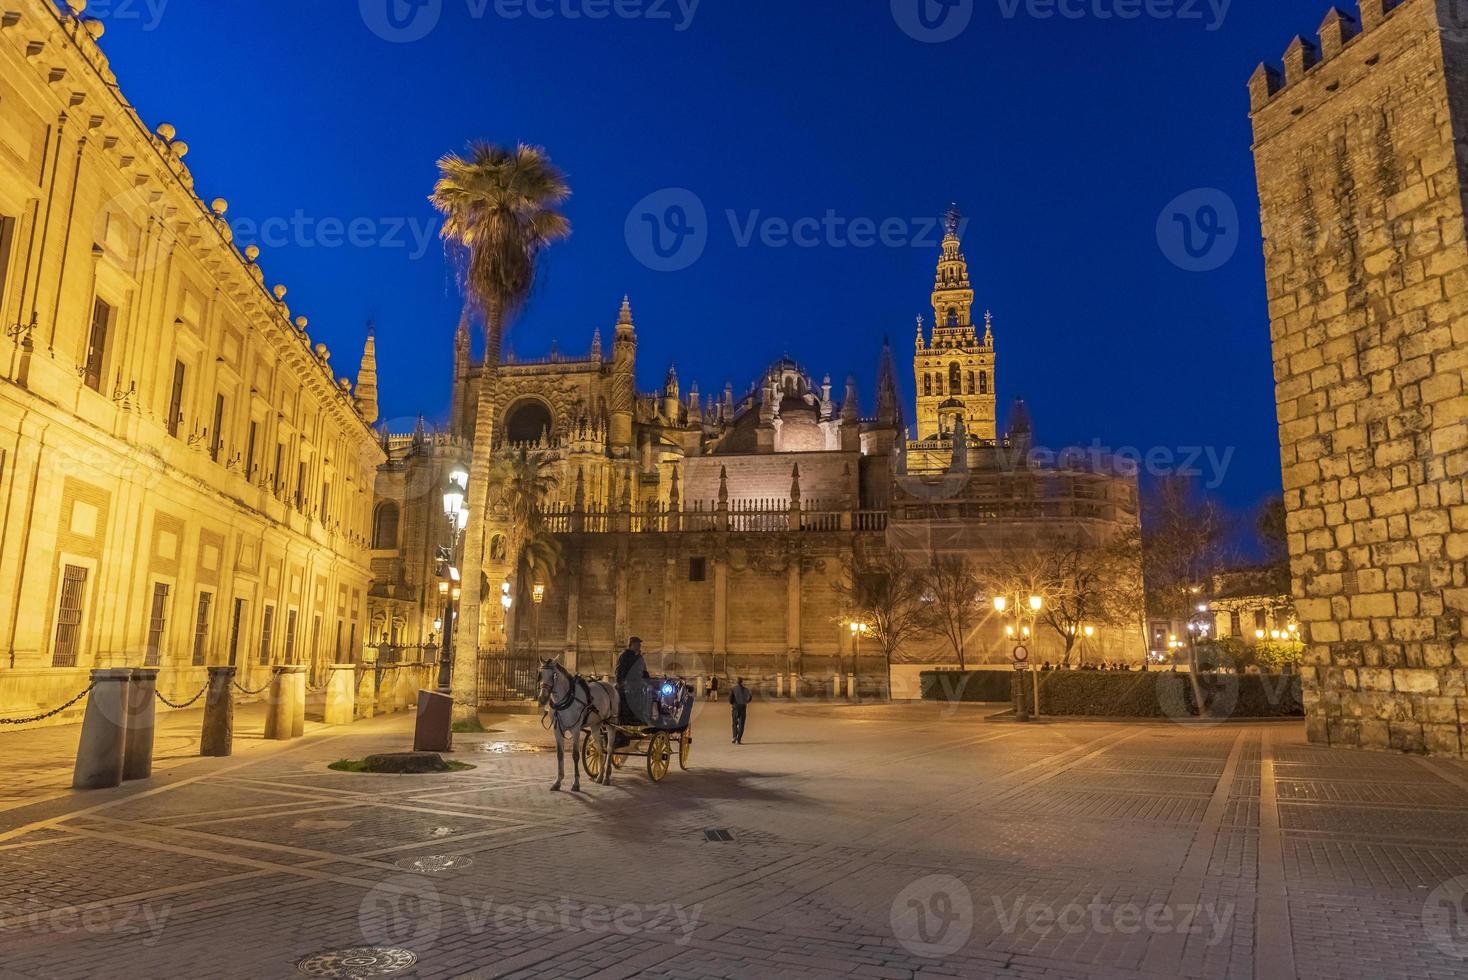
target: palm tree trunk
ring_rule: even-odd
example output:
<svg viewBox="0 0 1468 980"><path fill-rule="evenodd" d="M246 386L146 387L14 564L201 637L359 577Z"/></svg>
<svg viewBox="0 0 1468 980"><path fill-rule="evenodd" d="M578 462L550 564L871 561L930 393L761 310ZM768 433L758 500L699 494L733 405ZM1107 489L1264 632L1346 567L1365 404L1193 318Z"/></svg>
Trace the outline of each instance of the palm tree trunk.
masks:
<svg viewBox="0 0 1468 980"><path fill-rule="evenodd" d="M462 595L459 626L455 641L452 687L455 701L455 720L470 720L476 717L478 702L478 661L484 618L481 604L485 598L481 585L488 541L488 507L494 420L494 385L499 359L498 340L502 332L501 316L496 308L488 312L486 330L488 342L480 381L472 439L472 451L467 502L470 518L465 534L462 568Z"/></svg>

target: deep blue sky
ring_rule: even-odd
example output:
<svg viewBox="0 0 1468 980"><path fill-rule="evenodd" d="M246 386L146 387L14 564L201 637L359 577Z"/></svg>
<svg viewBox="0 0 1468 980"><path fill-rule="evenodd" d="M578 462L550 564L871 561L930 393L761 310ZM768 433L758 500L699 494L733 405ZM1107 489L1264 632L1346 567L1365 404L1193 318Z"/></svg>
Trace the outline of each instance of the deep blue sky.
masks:
<svg viewBox="0 0 1468 980"><path fill-rule="evenodd" d="M980 305L995 311L1001 404L1024 395L1043 443L1208 448L1233 455L1220 491L1233 506L1248 507L1279 487L1279 467L1245 81L1260 58L1276 59L1293 33L1313 30L1327 6L1322 0L1235 2L1216 31L1207 0L1198 0L1203 20L1034 17L1013 0L974 0L973 22L955 41L919 43L898 28L889 0L704 0L687 30L649 19L537 19L471 15L485 0L445 0L438 28L417 43L388 43L368 29L356 0L170 0L155 20L143 0L113 0L105 46L125 91L148 124L176 124L203 198L227 197L233 219L369 219L385 236L403 219L427 229L436 158L474 138L543 144L572 180L574 237L551 252L541 288L511 339L517 353L586 349L595 326L609 335L623 293L631 293L640 333L640 386L653 390L670 364L710 393L731 379L738 390L786 351L818 375L856 373L869 412L882 336L893 339L907 396L914 316L927 311L937 247L740 247L726 215L774 217L919 218L959 202L969 219L965 244ZM460 300L438 244L326 248L312 234L265 250L262 264L342 368L355 364L367 318L377 322L384 418L445 414L452 338ZM710 212L708 251L682 272L651 271L629 250L624 227L634 203L667 186L692 189ZM1158 215L1180 193L1219 187L1239 211L1238 252L1217 271L1184 272L1158 246ZM1115 0L1084 0L1084 9L1114 9Z"/></svg>

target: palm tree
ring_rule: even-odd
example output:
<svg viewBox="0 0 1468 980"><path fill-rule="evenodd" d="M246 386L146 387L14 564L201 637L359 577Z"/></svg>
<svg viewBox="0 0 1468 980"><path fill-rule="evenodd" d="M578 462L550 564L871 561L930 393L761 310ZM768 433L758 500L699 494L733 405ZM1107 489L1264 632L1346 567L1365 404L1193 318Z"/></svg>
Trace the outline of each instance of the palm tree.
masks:
<svg viewBox="0 0 1468 980"><path fill-rule="evenodd" d="M540 255L551 244L570 235L570 222L556 209L571 195L567 181L541 148L522 145L510 149L476 141L466 156L448 155L439 161L440 176L430 200L445 218L441 236L458 269L466 302L482 316L486 334L486 350L475 422L468 499L471 523L464 547L464 603L454 657L454 694L460 719L473 718L479 637L493 433L493 386L506 329L531 296Z"/></svg>
<svg viewBox="0 0 1468 980"><path fill-rule="evenodd" d="M493 499L492 510L504 527L507 539L506 556L513 570L517 609L523 610L532 585L553 577L560 569L562 562L561 542L546 528L545 505L559 487L559 477L548 470L549 459L545 454L506 450L494 456L490 481ZM507 635L514 636L507 626Z"/></svg>

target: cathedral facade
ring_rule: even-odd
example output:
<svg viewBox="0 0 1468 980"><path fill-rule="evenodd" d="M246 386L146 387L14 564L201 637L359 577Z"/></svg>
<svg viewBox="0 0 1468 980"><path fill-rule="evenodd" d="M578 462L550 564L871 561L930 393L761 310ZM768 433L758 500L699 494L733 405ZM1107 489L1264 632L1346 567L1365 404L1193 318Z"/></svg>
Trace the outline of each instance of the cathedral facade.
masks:
<svg viewBox="0 0 1468 980"><path fill-rule="evenodd" d="M546 520L562 546L562 569L537 587L535 608L504 616L498 600L512 578L507 527L497 514L483 524L484 578L464 584L465 601L479 601L481 657L508 649L558 655L590 672L606 672L629 635L641 636L653 666L683 673L819 679L846 672L874 680L885 668L881 652L869 640L857 661L844 585L892 548L919 564L950 551L995 563L1052 535L1082 535L1098 544L1138 523L1135 475L1073 465L1045 466L1031 459L1029 422L1021 404L1000 438L996 413L994 332L990 317L980 338L973 319L974 295L955 220L950 222L935 277L932 337L920 335L914 357L916 425L908 429L893 352L880 352L873 410L865 410L855 377L836 383L788 358L776 361L746 389L704 391L669 371L659 391L637 392L638 325L625 298L607 337L596 329L585 355L503 360L488 379L471 354L469 321L461 321L456 340L452 406L447 431L389 437L389 461L378 476L378 512L402 532L375 540L374 568L386 572L370 599L374 636L384 644L430 645L441 637L443 613L434 589L442 567L431 556L451 539L434 491L453 467L468 467L480 399L492 398L495 448L539 455L556 478ZM981 627L969 646L969 662L1005 660L1010 654L998 622ZM1116 629L1098 639L1112 660L1142 659L1142 636ZM946 662L937 640L900 652L903 660Z"/></svg>

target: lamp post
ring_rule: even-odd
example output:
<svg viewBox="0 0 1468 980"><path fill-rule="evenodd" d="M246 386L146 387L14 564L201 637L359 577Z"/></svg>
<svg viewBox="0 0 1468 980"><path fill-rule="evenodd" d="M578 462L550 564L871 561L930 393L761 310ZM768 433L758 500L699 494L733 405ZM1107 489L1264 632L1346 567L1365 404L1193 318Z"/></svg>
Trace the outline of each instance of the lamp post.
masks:
<svg viewBox="0 0 1468 980"><path fill-rule="evenodd" d="M860 644L862 636L869 632L870 627L865 622L851 621L849 627L854 640L853 675L853 695L858 702L860 698L859 686L860 682Z"/></svg>
<svg viewBox="0 0 1468 980"><path fill-rule="evenodd" d="M533 610L532 626L533 630L532 645L536 661L539 662L539 626L540 612L546 593L546 585L538 583L533 586L532 592Z"/></svg>
<svg viewBox="0 0 1468 980"><path fill-rule="evenodd" d="M1028 640L1033 636L1035 622L1044 605L1043 597L1032 593L1022 607L1017 596L1014 605L1015 624L1004 623L1005 638ZM1016 643L1013 652L1016 675L1013 689L1017 722L1028 722L1030 714L1030 704L1025 692L1023 678L1029 669L1028 658L1029 652L1022 643ZM993 598L993 606L1003 621L1011 605L1010 599L1002 594ZM1019 622L1022 611L1028 613L1028 622Z"/></svg>
<svg viewBox="0 0 1468 980"><path fill-rule="evenodd" d="M442 618L442 644L439 667L439 692L448 695L452 695L453 641L457 615L457 603L461 596L461 585L457 554L463 531L467 525L469 515L465 503L467 493L468 473L461 468L455 468L448 476L443 493L443 508L450 532L450 546L441 552L444 568L438 591L445 601L445 609Z"/></svg>

